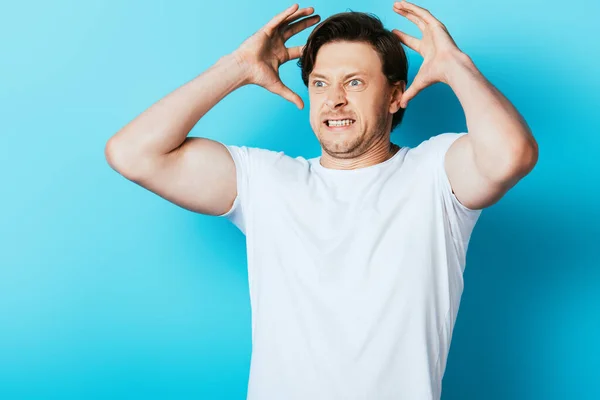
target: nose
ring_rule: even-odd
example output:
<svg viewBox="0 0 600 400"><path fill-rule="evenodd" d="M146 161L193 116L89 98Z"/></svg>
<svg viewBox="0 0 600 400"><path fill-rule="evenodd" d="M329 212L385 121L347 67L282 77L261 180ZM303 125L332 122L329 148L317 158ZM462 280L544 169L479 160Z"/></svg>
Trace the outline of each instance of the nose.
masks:
<svg viewBox="0 0 600 400"><path fill-rule="evenodd" d="M334 110L347 104L347 102L344 90L338 87L332 87L328 92L327 97L325 102L328 107L332 110Z"/></svg>

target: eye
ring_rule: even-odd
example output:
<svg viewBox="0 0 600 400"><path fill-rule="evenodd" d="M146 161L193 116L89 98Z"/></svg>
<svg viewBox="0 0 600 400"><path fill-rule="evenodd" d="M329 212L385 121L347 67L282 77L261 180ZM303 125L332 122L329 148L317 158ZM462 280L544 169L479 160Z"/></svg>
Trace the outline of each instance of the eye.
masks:
<svg viewBox="0 0 600 400"><path fill-rule="evenodd" d="M324 87L325 83L322 81L317 80L313 81L313 86L317 87L319 88Z"/></svg>
<svg viewBox="0 0 600 400"><path fill-rule="evenodd" d="M350 86L354 86L354 87L358 86L363 83L358 79L354 79L350 81Z"/></svg>

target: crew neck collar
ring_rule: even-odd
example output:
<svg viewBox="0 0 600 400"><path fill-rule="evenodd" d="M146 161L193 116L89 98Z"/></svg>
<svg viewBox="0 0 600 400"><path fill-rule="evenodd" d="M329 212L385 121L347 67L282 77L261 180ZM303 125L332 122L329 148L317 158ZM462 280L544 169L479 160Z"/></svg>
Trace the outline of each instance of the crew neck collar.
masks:
<svg viewBox="0 0 600 400"><path fill-rule="evenodd" d="M401 146L393 156L386 160L379 163L364 167L357 168L351 169L337 169L325 167L320 164L321 156L315 157L313 160L313 166L320 171L332 174L351 174L367 172L379 169L383 167L388 164L392 163L408 150L409 147Z"/></svg>

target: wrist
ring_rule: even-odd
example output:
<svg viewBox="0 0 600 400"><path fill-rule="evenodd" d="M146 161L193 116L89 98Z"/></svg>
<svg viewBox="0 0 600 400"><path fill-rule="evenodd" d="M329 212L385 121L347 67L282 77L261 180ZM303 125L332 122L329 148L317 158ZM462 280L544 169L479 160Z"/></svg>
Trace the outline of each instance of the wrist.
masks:
<svg viewBox="0 0 600 400"><path fill-rule="evenodd" d="M248 64L244 58L237 52L233 52L222 57L218 60L217 64L219 64L224 68L232 73L237 87L240 87L251 83Z"/></svg>
<svg viewBox="0 0 600 400"><path fill-rule="evenodd" d="M478 72L477 68L471 58L466 54L462 52L458 51L454 53L449 55L448 55L445 63L446 67L444 76L445 76L444 82L450 86L455 85L457 80L466 73L470 74L474 74Z"/></svg>

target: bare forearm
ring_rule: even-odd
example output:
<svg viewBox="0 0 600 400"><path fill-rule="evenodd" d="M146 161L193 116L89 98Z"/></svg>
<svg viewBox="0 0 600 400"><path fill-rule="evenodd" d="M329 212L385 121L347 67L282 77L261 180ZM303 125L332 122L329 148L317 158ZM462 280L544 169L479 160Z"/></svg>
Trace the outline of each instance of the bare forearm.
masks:
<svg viewBox="0 0 600 400"><path fill-rule="evenodd" d="M457 96L465 112L467 127L477 162L478 167L488 177L498 177L498 174L510 174L517 170L522 170L525 174L535 164L534 160L537 156L537 144L526 122L510 101L483 76L468 56L462 54L454 58L448 70L447 82Z"/></svg>
<svg viewBox="0 0 600 400"><path fill-rule="evenodd" d="M112 158L123 158L131 160L137 157L147 157L160 156L170 152L182 144L193 127L204 115L229 93L246 84L246 71L240 65L234 53L221 58L207 70L192 80L178 88L152 105L124 127L111 138L107 147L112 154Z"/></svg>

